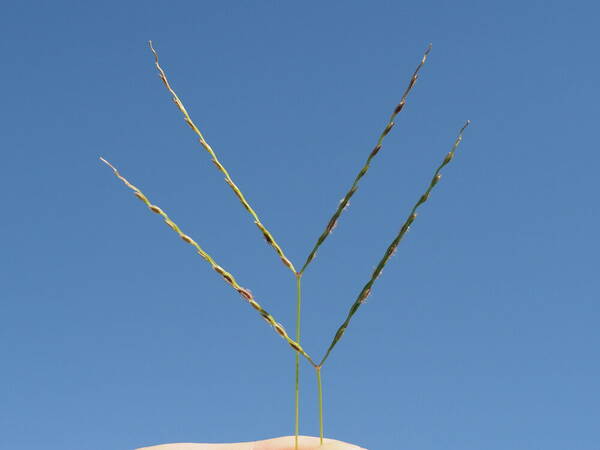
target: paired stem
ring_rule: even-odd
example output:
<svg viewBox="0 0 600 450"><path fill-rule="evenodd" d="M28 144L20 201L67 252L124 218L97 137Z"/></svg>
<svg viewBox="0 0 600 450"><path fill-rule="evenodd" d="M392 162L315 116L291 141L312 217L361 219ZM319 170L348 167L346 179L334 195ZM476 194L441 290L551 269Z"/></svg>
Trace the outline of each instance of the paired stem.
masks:
<svg viewBox="0 0 600 450"><path fill-rule="evenodd" d="M300 369L300 357L299 353L296 353L295 368L295 450L298 450L299 440L299 391ZM324 436L323 413L322 379L321 378L321 366L314 365L317 377L319 414L319 428L320 444L322 447ZM296 342L300 344L301 316L301 285L302 273L296 273L297 298L296 321Z"/></svg>
<svg viewBox="0 0 600 450"><path fill-rule="evenodd" d="M299 391L300 369L300 354L296 352L295 369L295 449L298 450L299 440ZM314 365L317 378L319 414L319 428L320 444L322 447L324 436L323 413L322 377L321 379L321 366ZM301 316L301 284L302 274L298 273L296 276L297 297L296 322L296 342L300 344Z"/></svg>

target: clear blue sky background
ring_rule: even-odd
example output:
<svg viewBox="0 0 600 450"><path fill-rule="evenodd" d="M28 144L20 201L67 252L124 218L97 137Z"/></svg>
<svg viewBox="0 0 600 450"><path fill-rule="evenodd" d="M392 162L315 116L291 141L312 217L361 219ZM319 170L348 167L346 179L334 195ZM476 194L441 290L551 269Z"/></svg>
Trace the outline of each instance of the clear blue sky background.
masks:
<svg viewBox="0 0 600 450"><path fill-rule="evenodd" d="M294 279L263 240L183 121L156 75L145 41L153 39L175 88L233 176L289 256L300 265L369 152L428 43L433 42L432 54L406 107L341 222L304 277L303 346L316 357L322 355L340 321L467 118L473 121L457 156L379 282L324 368L326 435L374 449L465 450L598 449L600 438L599 282L598 135L600 65L597 57L599 8L594 2L518 1L327 2L110 2L12 2L4 4L0 20L2 65L1 161L0 448L15 450L128 450L144 445L181 441L214 442L249 440L293 433L293 353L215 273L138 201L97 159L103 154L194 237L290 330L294 328ZM318 434L313 370L305 363L302 374L302 433Z"/></svg>

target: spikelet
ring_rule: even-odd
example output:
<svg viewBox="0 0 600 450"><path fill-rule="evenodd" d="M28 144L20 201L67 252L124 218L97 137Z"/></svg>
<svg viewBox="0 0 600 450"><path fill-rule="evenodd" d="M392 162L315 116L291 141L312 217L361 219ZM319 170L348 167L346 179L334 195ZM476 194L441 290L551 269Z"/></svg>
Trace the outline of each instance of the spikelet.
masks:
<svg viewBox="0 0 600 450"><path fill-rule="evenodd" d="M283 251L272 235L260 220L257 214L251 206L239 188L234 182L228 172L218 158L212 147L208 143L199 129L192 120L188 112L178 96L171 86L168 80L165 72L159 63L158 54L154 48L151 41L148 42L155 59L155 64L161 80L171 95L173 101L181 112L186 123L198 137L201 145L210 155L213 163L217 168L225 177L225 182L229 185L240 202L253 218L256 225L267 242L276 252L285 266L287 267L295 274L296 270L293 264L285 255Z"/></svg>
<svg viewBox="0 0 600 450"><path fill-rule="evenodd" d="M359 182L368 171L371 161L377 154L381 150L384 138L389 134L395 124L394 120L404 107L407 99L418 78L420 69L423 67L431 50L431 43L427 48L420 62L414 72L402 96L400 101L393 111L375 146L369 155L364 165L356 177L351 187L339 204L335 212L329 221L328 225L320 236L307 258L300 272L302 274L314 258L318 249L332 232L333 228L329 224L336 224L342 213L347 207L351 198L357 190Z"/></svg>
<svg viewBox="0 0 600 450"><path fill-rule="evenodd" d="M408 217L395 238L386 250L383 257L374 270L369 281L363 287L356 300L351 307L345 320L338 329L323 358L320 362L318 366L322 366L329 356L332 350L343 335L354 314L370 294L374 283L382 273L384 267L396 251L400 242L407 232L417 216L416 210L429 199L432 190L439 181L441 177L440 171L453 159L456 150L462 140L463 132L471 121L467 121L461 129L450 152L445 157L442 163L438 166L430 183L425 192L414 205Z"/></svg>
<svg viewBox="0 0 600 450"><path fill-rule="evenodd" d="M165 222L172 230L176 232L183 241L193 246L201 257L211 265L212 269L220 275L224 281L239 293L261 316L289 345L295 351L301 354L314 366L315 364L311 358L296 341L292 340L282 325L277 322L254 298L253 294L247 289L239 285L234 276L222 267L204 250L200 246L196 241L182 231L162 209L156 205L152 204L148 198L135 186L122 176L116 168L102 157L100 160L112 169L116 177L120 179L125 185L133 191L135 196L143 202L152 212L161 216Z"/></svg>

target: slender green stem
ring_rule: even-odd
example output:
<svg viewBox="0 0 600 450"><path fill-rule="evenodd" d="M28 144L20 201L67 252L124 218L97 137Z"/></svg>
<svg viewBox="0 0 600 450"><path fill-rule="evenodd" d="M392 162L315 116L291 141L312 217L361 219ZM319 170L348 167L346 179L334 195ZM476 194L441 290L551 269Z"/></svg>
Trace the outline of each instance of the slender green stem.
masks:
<svg viewBox="0 0 600 450"><path fill-rule="evenodd" d="M322 387L321 370L321 366L318 366L314 369L316 370L318 389L319 413L320 435L320 445L323 445L324 432L323 419L323 404Z"/></svg>
<svg viewBox="0 0 600 450"><path fill-rule="evenodd" d="M295 364L295 449L298 450L299 428L299 392L300 370L300 357L299 353L296 353ZM301 328L301 274L296 274L297 299L296 322L296 342L300 342Z"/></svg>

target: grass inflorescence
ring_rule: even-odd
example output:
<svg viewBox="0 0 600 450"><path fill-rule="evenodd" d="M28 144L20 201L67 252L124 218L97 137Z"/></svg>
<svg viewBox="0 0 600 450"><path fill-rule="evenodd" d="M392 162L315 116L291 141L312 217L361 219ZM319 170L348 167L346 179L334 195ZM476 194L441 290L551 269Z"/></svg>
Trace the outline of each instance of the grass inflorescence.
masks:
<svg viewBox="0 0 600 450"><path fill-rule="evenodd" d="M305 271L314 258L318 250L336 226L343 212L358 189L359 183L368 171L375 156L380 152L385 138L394 127L396 118L405 107L409 95L413 89L431 50L429 45L411 77L398 104L394 109L378 138L365 163L356 176L350 188L344 196L308 255L299 272L259 217L192 119L187 110L167 79L166 73L159 63L158 54L150 40L149 45L154 56L155 66L162 81L183 116L185 122L197 136L200 144L209 154L213 163L224 176L227 184L250 215L266 241L274 250L283 263L292 273L296 280L296 329L294 340L282 325L258 303L251 291L239 285L234 276L217 263L193 238L183 232L177 224L158 206L152 203L141 190L124 178L115 167L103 158L99 158L112 169L116 177L122 181L152 212L161 216L165 223L185 242L195 248L196 251L228 285L235 289L286 342L295 353L294 428L296 447L298 447L299 419L300 356L304 357L315 370L317 380L320 430L321 444L324 436L323 412L322 368L333 350L344 334L352 318L371 293L376 280L380 277L383 269L397 250L399 244L417 217L417 211L430 197L432 191L441 179L441 170L452 161L469 121L461 128L452 147L436 170L426 189L416 202L401 227L351 306L346 318L336 331L329 346L318 364L300 345L301 317L301 283Z"/></svg>

